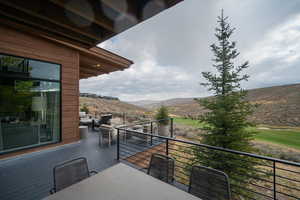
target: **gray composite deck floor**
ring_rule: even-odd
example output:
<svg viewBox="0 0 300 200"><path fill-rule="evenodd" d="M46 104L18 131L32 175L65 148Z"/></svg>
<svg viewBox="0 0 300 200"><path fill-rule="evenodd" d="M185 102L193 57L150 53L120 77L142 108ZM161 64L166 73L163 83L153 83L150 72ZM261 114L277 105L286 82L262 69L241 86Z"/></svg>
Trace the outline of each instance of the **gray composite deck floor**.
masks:
<svg viewBox="0 0 300 200"><path fill-rule="evenodd" d="M66 145L42 151L7 159L0 160L0 200L38 200L50 195L49 192L53 185L53 167L56 165L69 160L80 157L87 157L90 171L91 170L101 171L117 163L117 148L115 144L110 147L107 145L99 146L99 141L98 132L88 132L88 138L76 143ZM162 143L164 141L156 140L151 146L143 140L136 138L132 138L125 143L121 138L120 145L120 155L122 162L138 169L143 170L138 167L127 162L124 159L139 152L147 150L149 148L153 147ZM174 183L174 186L184 190L187 189L180 184ZM130 150L124 155L122 149L125 147Z"/></svg>
<svg viewBox="0 0 300 200"><path fill-rule="evenodd" d="M43 151L29 154L26 155L8 159L0 160L0 200L33 200L40 199L49 195L49 191L53 186L53 175L52 171L54 166L64 161L83 156L87 158L90 170L95 170L100 171L117 163L116 156L116 145L112 145L111 147L99 147L98 142L98 136L96 132L90 132L88 138L80 141L81 142L66 145Z"/></svg>

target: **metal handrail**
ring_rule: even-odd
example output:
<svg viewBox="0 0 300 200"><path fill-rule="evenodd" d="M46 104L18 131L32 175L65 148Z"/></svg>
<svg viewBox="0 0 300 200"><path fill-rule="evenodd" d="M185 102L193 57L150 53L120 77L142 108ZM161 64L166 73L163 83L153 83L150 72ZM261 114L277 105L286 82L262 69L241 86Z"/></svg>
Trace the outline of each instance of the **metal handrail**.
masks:
<svg viewBox="0 0 300 200"><path fill-rule="evenodd" d="M171 120L171 137L169 137L153 134L153 123L157 122L162 120L143 122L142 124L150 123L151 127L151 134L142 132L136 130L128 129L132 125L128 125L116 127L117 131L117 159L120 160L120 157L129 153L129 156L136 155L136 151L132 152L135 154L130 154L130 151L135 149L137 147L131 146L125 147L126 143L120 143L120 137L121 131L128 132L141 135L144 138L150 137L150 144L149 148L154 147L152 141L159 141L159 145L163 141L165 141L165 150L164 148L160 150L166 155L170 154L170 151L178 151L169 145L175 145L190 148L193 146L200 147L206 149L214 150L228 153L238 155L259 159L263 161L269 161L273 163L270 165L262 165L273 169L272 177L273 176L272 181L246 175L245 176L273 185L272 189L267 189L273 191L272 197L264 194L264 193L254 190L250 188L243 188L243 190L258 195L276 200L279 196L283 195L286 197L290 197L294 199L298 199L299 197L298 193L294 196L290 194L283 192L276 187L282 188L283 187L291 189L294 191L300 191L300 189L284 185L276 178L287 180L293 183L299 184L300 180L283 177L278 174L277 170L282 170L282 168L275 165L278 164L283 164L295 167L300 167L300 163L275 158L251 153L243 152L205 144L173 138L173 119L171 118L166 119L167 120ZM252 183L249 184L262 188L267 188L262 186ZM178 161L180 164L176 167L182 168L181 164L186 164L186 163ZM287 170L284 171L288 171L299 174L300 172L296 171ZM186 144L189 146L180 145L178 143ZM261 173L266 172L259 170L255 170ZM239 187L239 185L233 184L235 187ZM182 158L187 159L186 157L181 155ZM176 142L170 144L170 140L171 141ZM182 174L181 170L177 173ZM141 160L140 155L137 155ZM179 179L183 177L178 176ZM238 194L235 190L234 193ZM120 149L123 148L123 151ZM258 162L254 162L259 164Z"/></svg>
<svg viewBox="0 0 300 200"><path fill-rule="evenodd" d="M164 121L170 120L170 121L174 119L172 118L167 118L165 119L157 120L147 121L139 123L126 125L119 126L118 128L127 128L132 126L141 125L152 123L154 123Z"/></svg>
<svg viewBox="0 0 300 200"><path fill-rule="evenodd" d="M277 162L279 163L286 164L298 167L300 167L300 163L280 159L267 156L263 156L261 155L244 152L228 149L220 147L213 146L205 144L197 143L195 142L178 139L173 138L164 136L156 135L151 134L138 131L134 130L130 130L130 132L138 133L144 135L152 137L155 136L155 137L167 140L184 143L186 144L195 145L200 147L204 147L210 149L222 151L235 154L249 156L255 158L271 161ZM118 130L129 131L126 129L124 129L124 127L119 127L115 128Z"/></svg>

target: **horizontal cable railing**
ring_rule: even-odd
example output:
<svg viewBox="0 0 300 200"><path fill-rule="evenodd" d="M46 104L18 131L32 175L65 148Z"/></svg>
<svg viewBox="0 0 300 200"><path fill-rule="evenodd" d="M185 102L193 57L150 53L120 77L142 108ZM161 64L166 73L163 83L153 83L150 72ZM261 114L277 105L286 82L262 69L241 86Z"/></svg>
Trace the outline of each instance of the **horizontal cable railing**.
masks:
<svg viewBox="0 0 300 200"><path fill-rule="evenodd" d="M243 199L251 199L296 200L300 200L300 163L283 160L270 157L222 148L174 138L173 133L166 137L153 132L153 124L158 122L144 122L140 125L150 124L150 131L141 131L132 129L132 126L123 126L117 128L117 159L124 161L140 169L147 169L152 153L161 153L175 158L175 185L179 186L183 188L187 188L189 184L190 170L193 165L201 165L218 169L223 171L228 174L231 186L231 191L234 199L238 200ZM171 127L173 128L173 121ZM230 170L231 168L236 170Z"/></svg>
<svg viewBox="0 0 300 200"><path fill-rule="evenodd" d="M142 132L146 133L150 133L153 135L157 135L161 134L165 136L168 136L172 138L174 137L174 122L173 118L169 118L165 119L151 121L147 120L146 121L142 121L132 124L127 124L119 126L118 129L121 129L129 131L130 130L134 130L141 129L142 127ZM165 127L166 129L165 133L159 133L160 131L160 127ZM166 121L167 125L163 125ZM140 131L136 131L139 132L141 132Z"/></svg>

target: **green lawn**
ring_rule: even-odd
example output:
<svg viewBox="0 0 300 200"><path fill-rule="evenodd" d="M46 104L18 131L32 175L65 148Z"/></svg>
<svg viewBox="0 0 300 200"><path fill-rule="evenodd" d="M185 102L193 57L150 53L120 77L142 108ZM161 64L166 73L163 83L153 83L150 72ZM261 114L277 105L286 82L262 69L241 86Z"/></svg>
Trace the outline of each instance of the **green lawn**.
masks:
<svg viewBox="0 0 300 200"><path fill-rule="evenodd" d="M286 146L298 149L300 149L300 131L298 130L266 130L256 129L257 133L255 137L255 139L263 141L270 142L277 144Z"/></svg>
<svg viewBox="0 0 300 200"><path fill-rule="evenodd" d="M269 142L281 145L298 149L300 149L300 130L298 129L290 129L284 130L272 129L264 130L256 128L254 130L258 133L255 135L255 139L257 140ZM175 118L174 121L175 123L201 128L202 125L196 120L187 119L179 118Z"/></svg>
<svg viewBox="0 0 300 200"><path fill-rule="evenodd" d="M202 125L199 121L190 119L178 118L174 118L174 123L186 125L195 127L200 128L202 127Z"/></svg>

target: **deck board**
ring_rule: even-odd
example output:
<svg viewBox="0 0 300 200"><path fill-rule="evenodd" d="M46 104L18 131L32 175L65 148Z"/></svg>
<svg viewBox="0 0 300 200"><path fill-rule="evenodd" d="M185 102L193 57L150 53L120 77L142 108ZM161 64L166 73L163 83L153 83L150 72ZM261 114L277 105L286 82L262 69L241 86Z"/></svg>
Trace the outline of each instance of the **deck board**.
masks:
<svg viewBox="0 0 300 200"><path fill-rule="evenodd" d="M0 160L0 200L34 200L43 198L49 195L49 191L53 186L53 176L52 171L54 166L64 161L83 156L87 158L90 170L94 170L101 171L117 163L116 158L116 146L112 145L110 148L106 147L99 147L98 142L98 136L96 132L89 132L89 138L78 143L70 144L60 147L53 148L52 150L48 150L37 152L14 158Z"/></svg>

